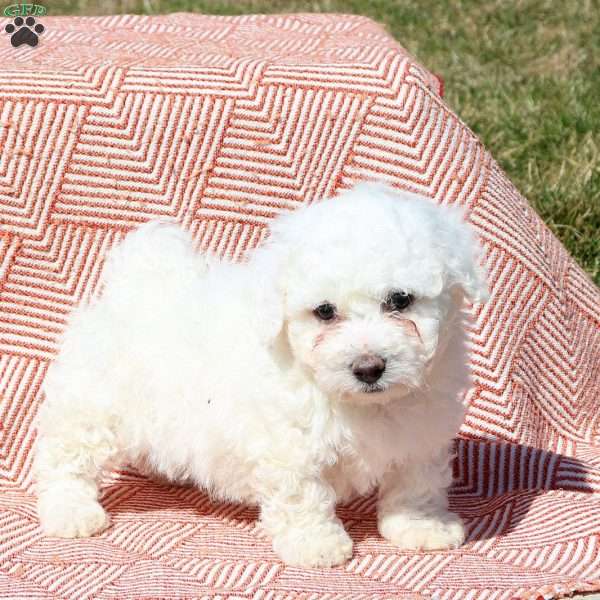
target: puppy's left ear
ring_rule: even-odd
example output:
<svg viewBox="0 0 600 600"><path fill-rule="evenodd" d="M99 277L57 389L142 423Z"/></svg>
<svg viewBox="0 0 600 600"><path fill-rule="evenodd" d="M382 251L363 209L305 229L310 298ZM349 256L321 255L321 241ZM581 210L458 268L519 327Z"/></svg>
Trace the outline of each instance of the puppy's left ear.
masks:
<svg viewBox="0 0 600 600"><path fill-rule="evenodd" d="M466 222L466 217L462 208L456 207L445 207L440 229L441 234L438 239L445 262L447 276L450 287L459 288L468 299L474 303L487 301L489 297L489 291L486 272L481 263L481 248L473 227Z"/></svg>

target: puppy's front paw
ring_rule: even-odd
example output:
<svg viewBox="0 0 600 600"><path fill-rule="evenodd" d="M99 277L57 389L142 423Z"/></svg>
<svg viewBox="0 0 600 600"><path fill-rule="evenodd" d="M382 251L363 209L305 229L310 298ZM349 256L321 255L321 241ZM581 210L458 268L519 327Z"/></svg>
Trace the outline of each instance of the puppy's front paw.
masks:
<svg viewBox="0 0 600 600"><path fill-rule="evenodd" d="M425 515L405 514L401 513L384 515L379 521L379 530L382 536L401 549L422 550L439 550L459 547L465 541L465 528L459 517L449 512L445 512L435 515Z"/></svg>
<svg viewBox="0 0 600 600"><path fill-rule="evenodd" d="M59 499L54 495L40 498L38 505L39 518L44 533L48 536L66 538L88 537L100 532L107 528L110 520L102 507L96 500L88 498L71 498L66 494Z"/></svg>
<svg viewBox="0 0 600 600"><path fill-rule="evenodd" d="M293 566L306 567L332 567L346 562L352 556L352 540L339 522L331 522L319 526L305 529L293 528L273 538L273 548L276 554L286 563Z"/></svg>

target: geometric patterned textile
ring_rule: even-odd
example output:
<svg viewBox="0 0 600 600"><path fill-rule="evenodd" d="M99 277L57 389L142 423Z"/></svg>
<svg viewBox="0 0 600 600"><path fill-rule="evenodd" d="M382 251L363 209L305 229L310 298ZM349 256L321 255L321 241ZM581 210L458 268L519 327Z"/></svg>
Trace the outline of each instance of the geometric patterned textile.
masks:
<svg viewBox="0 0 600 600"><path fill-rule="evenodd" d="M301 598L434 598L440 600L498 600L548 598L600 587L600 293L505 176L478 139L442 101L440 81L421 66L376 23L353 15L307 15L222 17L178 14L154 17L139 16L40 18L46 28L37 47L12 47L6 35L0 43L0 313L0 599L231 598L265 600ZM106 251L136 225L159 216L171 216L192 232L198 246L234 260L265 237L271 217L372 177L448 204L462 204L481 238L492 283L492 300L476 308L469 342L475 382L466 399L470 408L458 441L451 505L468 524L468 543L453 552L400 552L377 534L373 497L359 499L338 509L356 547L350 563L336 568L303 570L279 562L256 524L256 508L212 502L199 490L158 484L125 467L105 477L102 497L114 523L102 536L81 540L44 539L37 524L31 474L32 447L41 386L72 308L96 292Z"/></svg>

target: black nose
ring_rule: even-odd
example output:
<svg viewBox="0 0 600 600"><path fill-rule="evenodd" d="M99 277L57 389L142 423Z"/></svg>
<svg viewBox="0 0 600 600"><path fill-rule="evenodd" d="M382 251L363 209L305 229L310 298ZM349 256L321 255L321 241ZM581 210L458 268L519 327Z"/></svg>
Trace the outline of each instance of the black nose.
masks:
<svg viewBox="0 0 600 600"><path fill-rule="evenodd" d="M385 369L385 360L379 356L371 354L366 354L358 357L352 364L352 372L359 381L370 384L374 383L379 380Z"/></svg>

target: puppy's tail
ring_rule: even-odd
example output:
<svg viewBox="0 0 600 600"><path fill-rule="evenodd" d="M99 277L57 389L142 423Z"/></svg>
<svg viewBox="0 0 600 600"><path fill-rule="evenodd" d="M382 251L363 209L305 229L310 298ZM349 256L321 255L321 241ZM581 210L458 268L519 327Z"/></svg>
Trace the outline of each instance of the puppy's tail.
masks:
<svg viewBox="0 0 600 600"><path fill-rule="evenodd" d="M150 221L128 234L124 240L109 252L103 273L103 295L120 294L131 290L152 295L181 287L191 280L203 275L209 268L209 258L194 251L191 236L177 224L161 221Z"/></svg>

